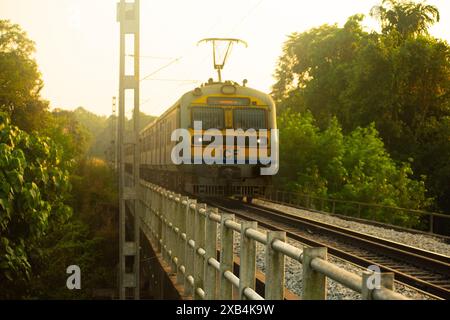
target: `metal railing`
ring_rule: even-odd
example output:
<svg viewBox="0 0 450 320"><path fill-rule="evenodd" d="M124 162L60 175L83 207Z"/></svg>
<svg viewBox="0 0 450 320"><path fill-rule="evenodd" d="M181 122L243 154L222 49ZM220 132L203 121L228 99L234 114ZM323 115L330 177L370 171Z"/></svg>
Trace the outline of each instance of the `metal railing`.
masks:
<svg viewBox="0 0 450 320"><path fill-rule="evenodd" d="M287 243L285 232L274 231L262 232L258 230L257 222L246 221L241 223L235 221L234 215L219 213L218 209L208 207L204 204L199 204L196 200L176 194L155 185L141 181L139 189L141 228L156 251L161 253L164 260L170 264L171 271L176 275L177 283L184 285L184 294L196 299L219 300L241 299L255 300L268 299L273 300L284 299L285 289L285 257L290 258L302 264L303 299L327 299L327 277L361 294L364 299L405 299L407 298L393 291L393 273L379 274L382 286L373 290L368 279L375 274L366 271L362 277L343 269L327 260L327 248L308 248L300 249ZM265 246L265 289L264 298L255 291L256 271L256 242ZM235 233L240 233L240 261L239 276L233 273L234 257L234 243ZM216 256L220 248L220 259Z"/></svg>
<svg viewBox="0 0 450 320"><path fill-rule="evenodd" d="M448 215L420 210L410 209L391 206L358 202L309 195L290 191L268 188L263 196L258 196L258 199L285 205L327 213L335 214L368 220L394 226L402 227L409 229L427 232L433 234L435 233L435 220L441 219L450 225L450 215Z"/></svg>

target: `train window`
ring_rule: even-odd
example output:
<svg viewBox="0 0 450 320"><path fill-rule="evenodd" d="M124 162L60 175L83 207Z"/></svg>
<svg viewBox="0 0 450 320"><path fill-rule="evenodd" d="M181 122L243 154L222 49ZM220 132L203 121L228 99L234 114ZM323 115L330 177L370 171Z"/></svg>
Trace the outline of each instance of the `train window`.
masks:
<svg viewBox="0 0 450 320"><path fill-rule="evenodd" d="M262 109L235 109L233 113L233 120L235 129L245 129L243 130L252 129L258 130L261 129L267 129L266 120L266 111Z"/></svg>
<svg viewBox="0 0 450 320"><path fill-rule="evenodd" d="M192 126L194 125L194 121L201 121L203 130L214 129L224 129L224 110L221 108L213 108L197 107L193 107L192 110Z"/></svg>

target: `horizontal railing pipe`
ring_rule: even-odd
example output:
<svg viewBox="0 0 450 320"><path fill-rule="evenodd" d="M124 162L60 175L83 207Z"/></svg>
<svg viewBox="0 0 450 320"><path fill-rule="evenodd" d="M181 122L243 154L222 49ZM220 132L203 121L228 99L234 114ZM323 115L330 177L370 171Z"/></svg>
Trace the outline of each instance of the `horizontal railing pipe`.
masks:
<svg viewBox="0 0 450 320"><path fill-rule="evenodd" d="M263 233L257 230L253 229L247 229L246 231L246 235L250 238L262 244L266 245L267 241L267 236Z"/></svg>
<svg viewBox="0 0 450 320"><path fill-rule="evenodd" d="M303 250L300 249L279 240L275 240L272 244L272 248L295 260L302 262L302 258Z"/></svg>
<svg viewBox="0 0 450 320"><path fill-rule="evenodd" d="M375 289L373 293L372 294L375 300L408 300L408 298L392 290L390 290L385 288L381 288L379 289Z"/></svg>
<svg viewBox="0 0 450 320"><path fill-rule="evenodd" d="M244 289L244 294L247 299L252 300L264 300L264 298L258 294L258 293L253 290L249 288L245 288L247 289Z"/></svg>
<svg viewBox="0 0 450 320"><path fill-rule="evenodd" d="M238 277L234 275L231 271L225 271L224 276L235 288L239 288L239 283L240 281Z"/></svg>
<svg viewBox="0 0 450 320"><path fill-rule="evenodd" d="M325 275L329 278L361 294L361 277L337 266L332 263L319 258L315 258L310 263L313 268L317 271Z"/></svg>
<svg viewBox="0 0 450 320"><path fill-rule="evenodd" d="M209 265L211 266L218 271L220 271L220 262L213 258L210 258L208 261Z"/></svg>
<svg viewBox="0 0 450 320"><path fill-rule="evenodd" d="M229 220L225 221L226 228L227 227L236 232L240 232L241 228L241 226L240 224L236 222L231 220Z"/></svg>

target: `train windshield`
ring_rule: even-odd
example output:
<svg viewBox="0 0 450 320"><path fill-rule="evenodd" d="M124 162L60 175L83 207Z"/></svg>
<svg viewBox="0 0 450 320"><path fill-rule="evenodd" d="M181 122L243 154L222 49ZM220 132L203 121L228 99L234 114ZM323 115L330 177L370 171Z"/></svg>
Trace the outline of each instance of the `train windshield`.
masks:
<svg viewBox="0 0 450 320"><path fill-rule="evenodd" d="M243 130L252 129L258 130L261 129L267 129L266 120L266 111L262 109L235 109L233 114L234 124L234 129L245 129Z"/></svg>
<svg viewBox="0 0 450 320"><path fill-rule="evenodd" d="M192 109L192 126L194 125L194 121L201 121L203 130L214 129L224 129L224 110L221 108L212 108L196 107Z"/></svg>

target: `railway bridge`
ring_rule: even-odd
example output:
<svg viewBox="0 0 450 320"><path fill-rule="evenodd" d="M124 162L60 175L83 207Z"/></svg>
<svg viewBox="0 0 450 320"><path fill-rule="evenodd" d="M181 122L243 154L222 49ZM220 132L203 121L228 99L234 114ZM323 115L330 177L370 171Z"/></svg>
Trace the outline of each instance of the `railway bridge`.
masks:
<svg viewBox="0 0 450 320"><path fill-rule="evenodd" d="M139 33L139 0L132 2L121 0L118 6L118 21L120 25L120 77L118 109L116 167L119 178L120 221L119 226L119 290L121 300L130 297L138 300L144 291L155 299L217 299L270 300L293 299L327 299L327 280L332 280L360 294L362 299L407 299L404 295L394 291L394 277L440 298L450 298L450 258L445 256L345 230L272 212L272 221L267 221L267 209L252 208L250 216L245 208L230 208L219 201L195 199L178 194L142 179L140 175L141 162L139 128L140 101L139 88L140 79L139 72L140 38ZM286 261L292 261L300 266L301 271L294 275L303 283L301 295L294 295L286 289L285 277ZM379 262L385 266L377 270L368 270L361 275L344 269L329 258L328 254L340 257L366 268ZM298 233L300 229L338 239L342 242L331 250L325 239L320 241L302 236ZM126 96L131 92L133 96L133 125L131 131L126 132L125 124ZM129 55L134 58L133 72L126 73L126 59ZM288 239L297 239L305 245L295 247ZM131 150L132 162L126 163L126 150ZM133 41L131 50L127 46L131 34ZM333 202L333 213L337 204ZM257 265L264 273L258 271Z"/></svg>
<svg viewBox="0 0 450 320"><path fill-rule="evenodd" d="M226 300L237 299L250 300L311 299L318 300L327 298L327 279L331 279L361 294L362 299L407 299L394 291L394 274L366 272L361 276L346 270L327 260L327 247L305 247L301 249L288 243L286 237L286 232L276 231L260 231L257 222L236 219L235 215L222 212L217 208L180 195L140 179L136 194L127 199L135 198L137 205L127 205L128 214L139 221L141 235L142 249L141 272L147 274L151 297L159 299L187 299ZM302 265L303 273L296 275L303 280L303 292L300 298L285 289L285 259L291 259ZM136 274L124 272L124 289L139 286L140 281L136 278ZM263 275L256 269L257 251L257 244L263 247L265 258ZM140 253L134 242L124 242L124 255L133 256ZM127 186L134 185L132 176L127 176ZM380 282L377 288L377 275ZM148 252L142 252L145 247Z"/></svg>

